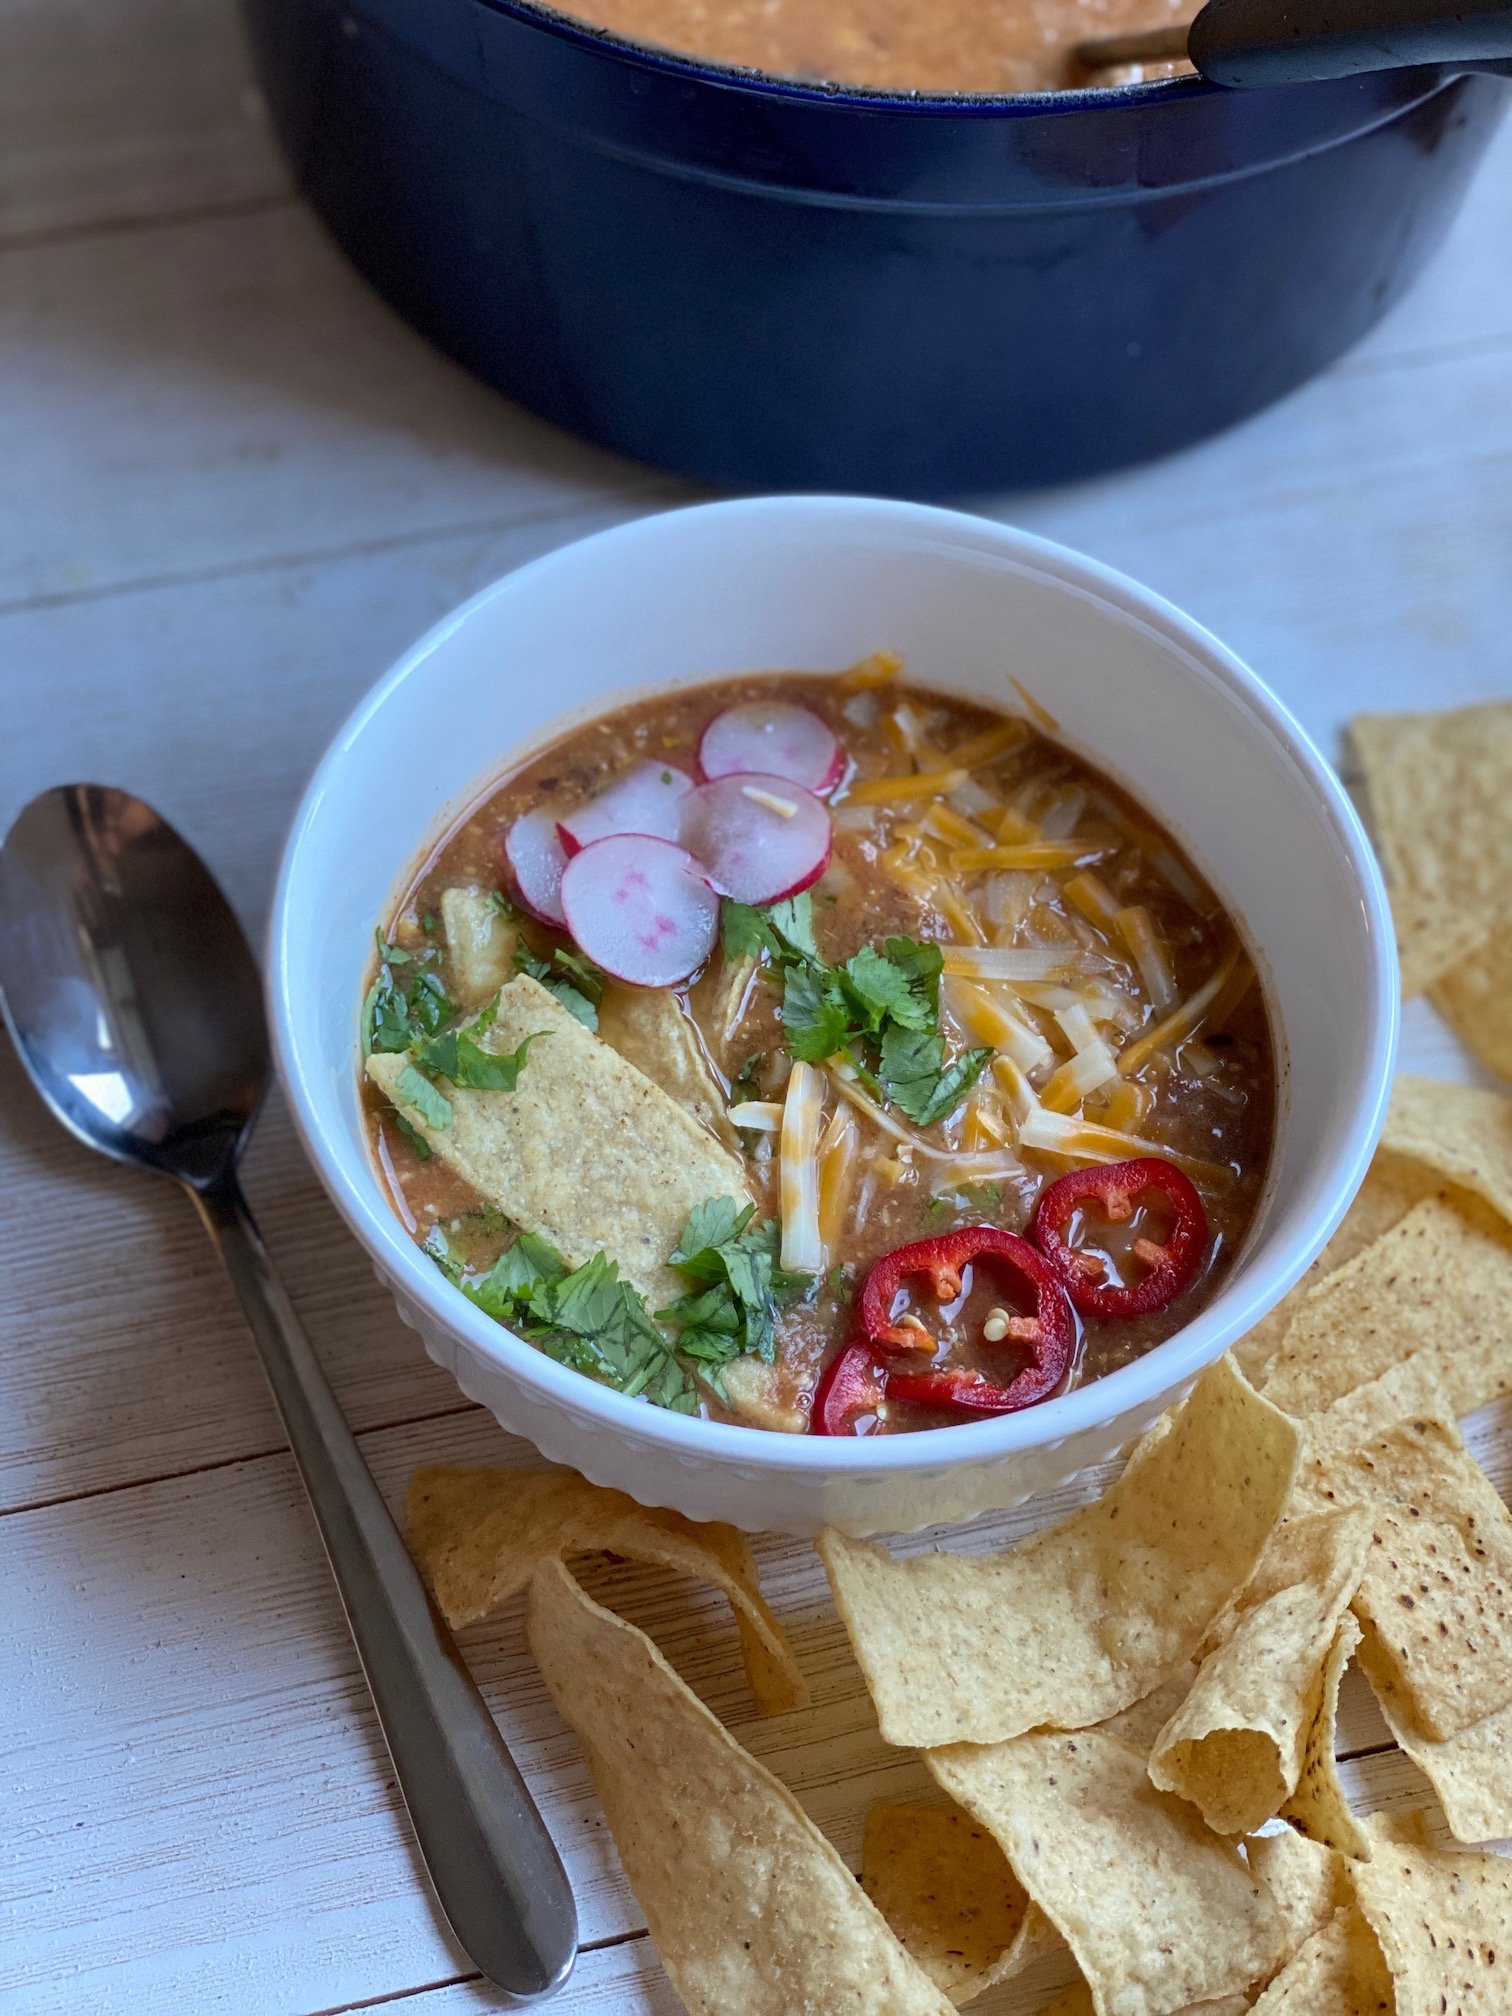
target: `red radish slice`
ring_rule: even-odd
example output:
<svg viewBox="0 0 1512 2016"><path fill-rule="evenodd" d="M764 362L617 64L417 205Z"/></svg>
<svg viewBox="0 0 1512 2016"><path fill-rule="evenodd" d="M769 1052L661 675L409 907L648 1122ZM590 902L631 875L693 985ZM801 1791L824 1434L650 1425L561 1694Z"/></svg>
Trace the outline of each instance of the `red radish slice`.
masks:
<svg viewBox="0 0 1512 2016"><path fill-rule="evenodd" d="M724 894L747 904L768 905L801 892L822 876L831 856L833 834L829 812L820 799L788 779L770 774L735 774L698 787L686 800L681 839L705 866L714 885Z"/></svg>
<svg viewBox="0 0 1512 2016"><path fill-rule="evenodd" d="M717 937L719 898L702 875L699 864L681 847L663 838L623 833L592 842L570 858L562 878L561 896L568 927L582 952L615 977L636 986L661 987L674 985L689 977L708 958Z"/></svg>
<svg viewBox="0 0 1512 2016"><path fill-rule="evenodd" d="M637 833L674 841L678 836L682 801L695 786L688 774L669 764L646 761L637 764L610 783L602 792L560 820L561 838L569 856L593 842L615 835Z"/></svg>
<svg viewBox="0 0 1512 2016"><path fill-rule="evenodd" d="M549 808L540 808L516 818L505 839L505 852L522 901L527 909L541 921L563 929L566 921L561 902L560 889L567 856L558 833L556 816Z"/></svg>
<svg viewBox="0 0 1512 2016"><path fill-rule="evenodd" d="M842 744L824 721L809 708L790 702L756 701L725 709L709 722L699 744L699 763L705 778L712 781L734 774L760 774L781 777L823 797L837 786L845 772L846 755Z"/></svg>

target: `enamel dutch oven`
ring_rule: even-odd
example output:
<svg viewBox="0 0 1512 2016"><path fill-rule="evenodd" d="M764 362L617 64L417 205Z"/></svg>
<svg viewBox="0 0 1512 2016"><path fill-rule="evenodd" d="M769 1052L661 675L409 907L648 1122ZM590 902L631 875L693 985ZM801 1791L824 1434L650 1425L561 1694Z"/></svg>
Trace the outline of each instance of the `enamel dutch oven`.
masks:
<svg viewBox="0 0 1512 2016"><path fill-rule="evenodd" d="M1297 386L1358 339L1407 288L1443 236L1504 105L1502 82L1430 67L1232 92L1195 78L1055 96L908 98L763 78L642 50L517 0L245 0L263 85L303 189L359 269L419 330L508 395L582 437L715 485L735 487L838 487L931 496L1052 482L1147 458L1222 428Z"/></svg>

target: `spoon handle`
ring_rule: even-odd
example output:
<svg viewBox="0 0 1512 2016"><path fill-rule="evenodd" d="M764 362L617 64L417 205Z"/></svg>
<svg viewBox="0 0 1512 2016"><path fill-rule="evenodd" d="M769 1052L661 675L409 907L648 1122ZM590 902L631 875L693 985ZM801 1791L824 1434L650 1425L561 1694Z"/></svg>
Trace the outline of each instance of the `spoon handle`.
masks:
<svg viewBox="0 0 1512 2016"><path fill-rule="evenodd" d="M551 1837L392 1520L271 1262L233 1174L207 1189L192 1191L247 1316L320 1531L422 1855L443 1912L461 1946L490 1983L522 2003L550 1996L565 1982L576 1956L577 1924L573 1895Z"/></svg>

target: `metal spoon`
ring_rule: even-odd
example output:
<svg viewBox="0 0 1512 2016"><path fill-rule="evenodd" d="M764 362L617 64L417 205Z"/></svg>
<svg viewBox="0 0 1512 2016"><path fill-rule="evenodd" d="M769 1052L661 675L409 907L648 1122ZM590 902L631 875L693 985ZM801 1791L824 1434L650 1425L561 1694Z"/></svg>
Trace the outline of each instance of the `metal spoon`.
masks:
<svg viewBox="0 0 1512 2016"><path fill-rule="evenodd" d="M1512 7L1500 0L1333 0L1324 8L1312 0L1210 0L1191 24L1081 41L1071 55L1085 69L1187 58L1208 81L1230 88L1250 88L1314 82L1397 68L1438 67L1457 73L1475 71L1512 76Z"/></svg>
<svg viewBox="0 0 1512 2016"><path fill-rule="evenodd" d="M427 1869L455 1937L487 1980L521 2003L549 1996L565 1983L576 1956L577 1918L566 1874L539 1813L400 1537L269 1260L237 1182L237 1160L269 1080L269 1057L258 976L248 945L220 889L192 849L144 802L110 788L75 784L48 791L26 806L0 848L0 983L5 1019L33 1082L58 1119L88 1147L177 1180L190 1194L238 1292L310 1499Z"/></svg>

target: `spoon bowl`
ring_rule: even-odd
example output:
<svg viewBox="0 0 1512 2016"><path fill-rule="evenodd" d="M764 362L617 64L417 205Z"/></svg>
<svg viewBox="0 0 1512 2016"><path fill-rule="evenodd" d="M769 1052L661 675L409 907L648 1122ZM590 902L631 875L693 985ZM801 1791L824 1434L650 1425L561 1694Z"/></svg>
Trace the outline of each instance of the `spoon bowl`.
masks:
<svg viewBox="0 0 1512 2016"><path fill-rule="evenodd" d="M195 1185L211 1181L234 1155L261 1102L269 1077L269 1054L254 957L222 891L192 848L144 801L109 787L81 783L44 793L22 811L0 851L0 983L7 1023L35 1085L59 1120L87 1145L121 1162L138 1163Z"/></svg>

